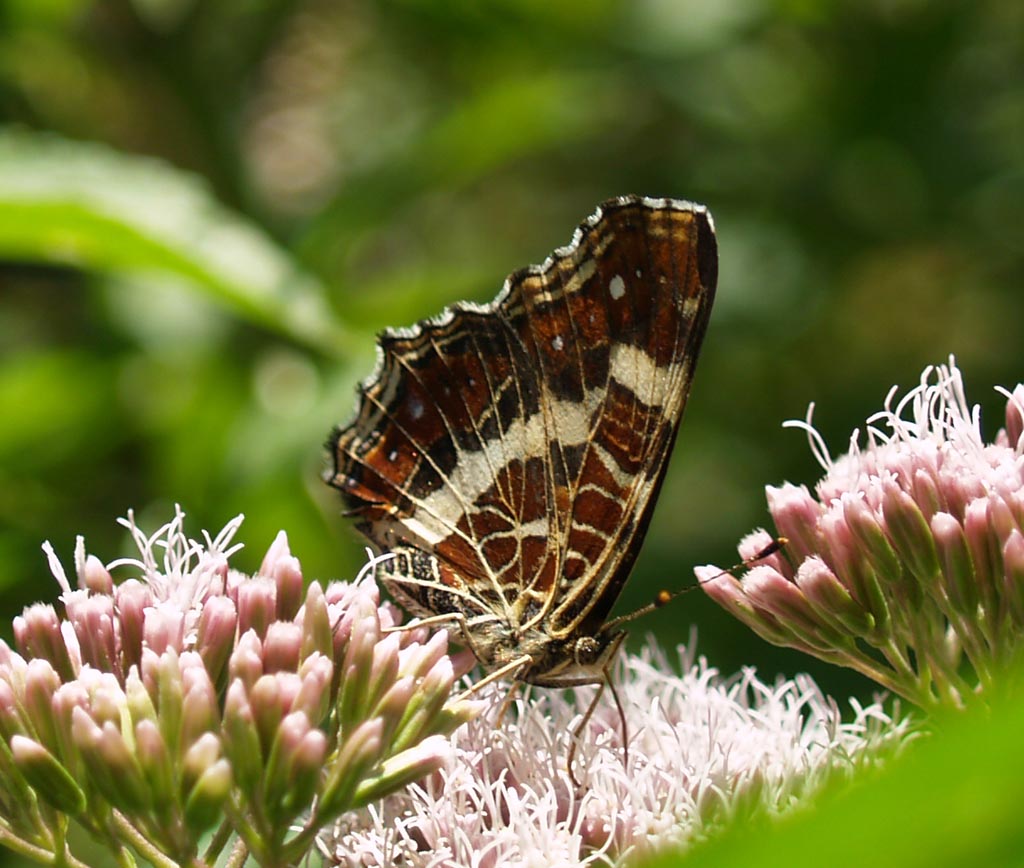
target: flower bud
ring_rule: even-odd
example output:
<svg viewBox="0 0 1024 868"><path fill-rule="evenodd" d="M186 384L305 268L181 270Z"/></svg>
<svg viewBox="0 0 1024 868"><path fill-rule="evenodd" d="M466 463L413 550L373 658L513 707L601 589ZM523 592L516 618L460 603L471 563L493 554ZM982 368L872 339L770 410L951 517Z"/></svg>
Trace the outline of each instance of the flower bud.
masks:
<svg viewBox="0 0 1024 868"><path fill-rule="evenodd" d="M168 809L176 803L175 770L171 755L155 721L148 719L139 721L135 728L136 753L143 778L152 795L152 804L165 821L168 817Z"/></svg>
<svg viewBox="0 0 1024 868"><path fill-rule="evenodd" d="M384 761L377 775L360 783L356 790L353 801L355 806L361 807L385 794L415 782L440 769L450 754L450 746L445 736L435 735L427 738L415 746Z"/></svg>
<svg viewBox="0 0 1024 868"><path fill-rule="evenodd" d="M788 545L795 560L799 562L809 555L822 549L821 536L818 531L818 519L822 508L811 495L805 486L796 486L785 482L781 487L766 486L766 495L770 512L780 535L788 540Z"/></svg>
<svg viewBox="0 0 1024 868"><path fill-rule="evenodd" d="M320 810L323 816L331 817L357 806L353 799L357 789L372 768L378 763L383 746L383 725L381 720L374 718L361 723L346 737L334 759L327 768L327 778L320 795Z"/></svg>
<svg viewBox="0 0 1024 868"><path fill-rule="evenodd" d="M226 695L222 734L224 751L230 761L239 787L247 792L255 792L263 772L263 759L264 755L254 715L243 684L239 679L230 684Z"/></svg>
<svg viewBox="0 0 1024 868"><path fill-rule="evenodd" d="M867 637L873 632L874 620L854 599L821 558L814 556L804 561L797 573L796 584L819 617L830 622L840 631L845 630L857 637Z"/></svg>
<svg viewBox="0 0 1024 868"><path fill-rule="evenodd" d="M944 579L944 589L952 607L962 615L974 619L979 602L978 591L973 564L963 529L958 521L950 513L938 512L932 518L930 528L935 540Z"/></svg>
<svg viewBox="0 0 1024 868"><path fill-rule="evenodd" d="M149 586L132 578L118 586L114 592L114 604L120 626L120 642L125 670L137 665L141 662L146 609L151 607L154 602Z"/></svg>
<svg viewBox="0 0 1024 868"><path fill-rule="evenodd" d="M11 740L11 752L16 765L31 787L57 811L73 815L81 814L86 808L85 795L74 779L52 754L37 742L20 735L14 735Z"/></svg>
<svg viewBox="0 0 1024 868"><path fill-rule="evenodd" d="M43 744L53 748L58 744L57 727L53 709L53 699L60 685L60 678L48 660L42 659L34 659L29 661L25 671L24 694L22 702L24 713L37 737Z"/></svg>
<svg viewBox="0 0 1024 868"><path fill-rule="evenodd" d="M222 759L205 769L186 799L184 814L186 824L193 836L197 837L218 823L222 818L223 807L230 793L232 784L231 765Z"/></svg>
<svg viewBox="0 0 1024 868"><path fill-rule="evenodd" d="M263 640L269 625L276 619L276 587L272 580L255 577L238 587L237 607L238 611L238 631L243 634L250 630Z"/></svg>
<svg viewBox="0 0 1024 868"><path fill-rule="evenodd" d="M314 653L318 653L332 660L333 639L327 602L323 591L319 583L314 581L308 587L301 613L301 620L303 631L303 638L301 657L305 659Z"/></svg>
<svg viewBox="0 0 1024 868"><path fill-rule="evenodd" d="M275 582L277 607L276 618L281 621L291 621L299 611L302 600L303 577L299 560L290 554L287 537L285 531L280 531L268 551L259 571L259 575L269 577Z"/></svg>
<svg viewBox="0 0 1024 868"><path fill-rule="evenodd" d="M226 678L225 668L231 656L235 639L237 623L237 612L234 602L226 596L215 596L205 601L198 623L196 647L201 656L212 681L216 684L222 683L222 678Z"/></svg>
<svg viewBox="0 0 1024 868"><path fill-rule="evenodd" d="M302 629L298 624L277 621L268 627L264 641L264 672L269 673L280 671L295 672L299 664L302 638Z"/></svg>
<svg viewBox="0 0 1024 868"><path fill-rule="evenodd" d="M114 585L112 577L109 572L99 559L93 555L89 555L86 559L79 577L80 587L95 594L108 596L112 593ZM80 542L83 537L79 537Z"/></svg>
<svg viewBox="0 0 1024 868"><path fill-rule="evenodd" d="M19 652L26 659L41 658L49 661L60 676L62 681L71 681L82 664L76 643L75 649L76 657L72 657L61 630L61 624L53 607L45 604L36 604L26 608L22 616L15 618L13 624L15 642Z"/></svg>

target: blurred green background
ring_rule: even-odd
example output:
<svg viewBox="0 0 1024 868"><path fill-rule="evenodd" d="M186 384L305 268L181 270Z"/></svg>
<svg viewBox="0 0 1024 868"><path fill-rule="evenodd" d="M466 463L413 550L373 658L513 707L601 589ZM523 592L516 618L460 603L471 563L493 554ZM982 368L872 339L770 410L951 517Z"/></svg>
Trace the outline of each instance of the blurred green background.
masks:
<svg viewBox="0 0 1024 868"><path fill-rule="evenodd" d="M38 546L49 538L69 567L76 533L105 561L125 552L125 535L114 520L133 507L144 527L155 529L182 503L194 535L245 512L237 566L254 570L278 529L285 528L309 578L351 577L362 561L362 543L340 517L339 503L320 481L327 433L351 414L354 384L372 370L374 333L431 315L457 299L489 300L514 268L543 260L604 197L633 192L703 201L717 218L721 260L718 300L671 471L622 612L692 580L692 564L734 562L736 540L767 518L762 486L787 480L811 484L821 475L801 434L779 427L817 401L816 423L836 454L895 383L913 386L923 367L955 353L991 435L1001 423L996 383L1010 387L1022 379L1024 302L1024 5L1004 2L689 0L392 0L4 0L0 15L0 599L5 616L57 591ZM699 624L699 649L726 673L756 663L764 675L810 670L836 696L872 694L871 684L763 643L696 592L635 626L673 644Z"/></svg>

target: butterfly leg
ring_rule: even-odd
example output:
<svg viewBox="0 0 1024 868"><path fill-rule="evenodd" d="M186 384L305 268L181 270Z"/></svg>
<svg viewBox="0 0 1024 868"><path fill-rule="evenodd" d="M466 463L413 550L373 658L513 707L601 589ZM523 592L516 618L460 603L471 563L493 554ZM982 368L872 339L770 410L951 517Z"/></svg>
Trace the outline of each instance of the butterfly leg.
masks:
<svg viewBox="0 0 1024 868"><path fill-rule="evenodd" d="M500 726L502 721L514 702L515 697L525 682L518 680L514 680L505 697L498 711L494 724L496 728Z"/></svg>
<svg viewBox="0 0 1024 868"><path fill-rule="evenodd" d="M620 720L623 749L623 767L628 770L628 730L625 712L611 673L611 659L602 671L603 679L595 682L597 690L578 724L573 728L567 760L567 766L570 778L574 785L578 788L583 787L573 771L573 764L579 741L585 728L589 722L606 687L611 691Z"/></svg>
<svg viewBox="0 0 1024 868"><path fill-rule="evenodd" d="M595 683L597 687L596 692L579 722L573 728L570 739L570 745L566 761L570 778L574 786L579 789L583 786L577 778L573 769L573 765L579 741L583 731L589 722L606 686L610 682L606 675L605 679Z"/></svg>
<svg viewBox="0 0 1024 868"><path fill-rule="evenodd" d="M418 617L409 622L384 629L384 633L396 632L414 629L421 627L434 627L447 624L457 624L460 636L455 640L467 646L477 660L481 660L481 655L473 640L471 631L468 626L466 616L460 612L448 612L422 618Z"/></svg>
<svg viewBox="0 0 1024 868"><path fill-rule="evenodd" d="M386 628L382 631L383 633L400 632L415 629L421 627L433 627L454 622L458 624L464 636L466 632L465 627L465 616L460 613L443 613L425 618L417 618L402 624Z"/></svg>
<svg viewBox="0 0 1024 868"><path fill-rule="evenodd" d="M515 672L523 669L533 662L533 658L525 654L508 662L489 672L482 678L473 684L457 697L458 700L465 699L479 692L482 688Z"/></svg>

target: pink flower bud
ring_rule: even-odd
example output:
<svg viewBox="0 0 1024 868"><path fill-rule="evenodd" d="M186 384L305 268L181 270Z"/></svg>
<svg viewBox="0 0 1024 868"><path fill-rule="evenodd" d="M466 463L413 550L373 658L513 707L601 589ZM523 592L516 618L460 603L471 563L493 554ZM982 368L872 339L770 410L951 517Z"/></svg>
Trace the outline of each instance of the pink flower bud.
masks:
<svg viewBox="0 0 1024 868"><path fill-rule="evenodd" d="M917 467L913 472L911 494L913 501L918 505L926 519L930 520L937 512L945 508L935 475Z"/></svg>
<svg viewBox="0 0 1024 868"><path fill-rule="evenodd" d="M1005 414L1006 431L1009 448L1020 454L1022 450L1022 441L1024 441L1024 385L1018 384L1011 393L1007 402Z"/></svg>
<svg viewBox="0 0 1024 868"><path fill-rule="evenodd" d="M187 797L184 812L185 821L192 835L197 838L221 820L223 807L230 793L232 782L231 766L224 760L219 760L204 771Z"/></svg>
<svg viewBox="0 0 1024 868"><path fill-rule="evenodd" d="M786 644L791 638L791 633L779 624L777 619L766 611L756 608L747 596L741 583L729 573L724 573L718 567L717 566L696 567L694 571L700 584L708 596L768 641L778 644Z"/></svg>
<svg viewBox="0 0 1024 868"><path fill-rule="evenodd" d="M842 502L846 523L883 583L900 582L902 567L886 536L878 519L862 498L844 495Z"/></svg>
<svg viewBox="0 0 1024 868"><path fill-rule="evenodd" d="M354 802L357 806L364 805L386 793L415 782L438 770L450 755L450 746L446 738L436 735L425 739L414 747L384 761L378 776L362 783L356 790Z"/></svg>
<svg viewBox="0 0 1024 868"><path fill-rule="evenodd" d="M802 642L812 647L827 648L834 639L834 631L818 617L798 587L770 567L753 567L745 578L743 584L745 593L755 607L771 614L781 626L790 631Z"/></svg>
<svg viewBox="0 0 1024 868"><path fill-rule="evenodd" d="M291 620L298 613L302 600L303 576L298 559L291 555L286 534L282 530L274 540L263 561L259 574L271 578L276 583L277 619L282 620Z"/></svg>
<svg viewBox="0 0 1024 868"><path fill-rule="evenodd" d="M968 504L963 521L964 532L974 569L975 582L981 605L989 617L997 609L995 588L999 584L997 579L1002 570L1000 546L991 529L989 521L989 502L987 498L979 498Z"/></svg>
<svg viewBox="0 0 1024 868"><path fill-rule="evenodd" d="M356 791L371 768L380 761L383 744L383 723L378 719L372 719L359 724L347 736L339 751L326 770L327 778L320 797L321 809L328 817L359 806L353 800Z"/></svg>
<svg viewBox="0 0 1024 868"><path fill-rule="evenodd" d="M954 609L964 616L972 618L976 615L979 600L977 584L972 560L963 529L958 521L950 513L938 512L932 518L930 528L935 540L943 574L945 593Z"/></svg>
<svg viewBox="0 0 1024 868"><path fill-rule="evenodd" d="M153 596L148 585L133 579L120 584L114 591L114 603L120 625L123 664L126 670L133 665L138 665L141 660L145 620L145 611L154 604Z"/></svg>
<svg viewBox="0 0 1024 868"><path fill-rule="evenodd" d="M295 758L303 739L312 731L310 723L303 712L293 712L283 718L275 734L269 753L264 776L263 795L263 811L277 823L285 822L294 816L295 806L290 796L295 768Z"/></svg>
<svg viewBox="0 0 1024 868"><path fill-rule="evenodd" d="M22 616L14 619L13 626L16 647L25 658L42 658L48 660L59 674L62 680L69 680L75 677L75 673L81 664L81 659L76 645L74 658L65 642L58 617L52 606L43 604L36 604L26 608Z"/></svg>
<svg viewBox="0 0 1024 868"><path fill-rule="evenodd" d="M53 748L58 744L57 725L53 710L53 699L60 685L60 678L48 660L42 659L29 660L25 673L23 704L24 712L34 731L43 744Z"/></svg>
<svg viewBox="0 0 1024 868"><path fill-rule="evenodd" d="M154 804L161 805L173 804L177 797L174 762L166 744L155 721L147 719L139 722L135 728L136 753L143 777L151 793Z"/></svg>
<svg viewBox="0 0 1024 868"><path fill-rule="evenodd" d="M74 779L52 754L37 742L20 735L16 735L11 738L10 750L15 764L26 779L30 786L56 810L73 816L82 813L86 807L85 795Z"/></svg>
<svg viewBox="0 0 1024 868"><path fill-rule="evenodd" d="M93 555L89 555L86 560L81 574L79 578L80 587L94 593L104 595L110 595L114 589L113 579L109 572L99 559Z"/></svg>
<svg viewBox="0 0 1024 868"><path fill-rule="evenodd" d="M248 792L255 792L263 773L263 762L264 754L253 711L247 697L245 687L239 679L230 684L226 695L223 725L224 750L229 759L239 786Z"/></svg>
<svg viewBox="0 0 1024 868"><path fill-rule="evenodd" d="M329 712L331 703L330 689L334 671L333 665L329 659L318 654L314 654L303 662L299 674L301 686L290 707L295 711L303 711L312 723L319 724Z"/></svg>
<svg viewBox="0 0 1024 868"><path fill-rule="evenodd" d="M821 558L814 556L805 560L799 569L796 578L797 586L811 605L819 618L834 624L838 631L846 630L854 636L865 637L871 634L874 626L874 619L854 599Z"/></svg>
<svg viewBox="0 0 1024 868"><path fill-rule="evenodd" d="M1012 619L1016 630L1020 630L1024 623L1024 537L1019 530L1015 529L1010 532L1003 549L1004 576L1003 597L1007 613Z"/></svg>
<svg viewBox="0 0 1024 868"><path fill-rule="evenodd" d="M295 672L299 664L302 639L302 630L299 625L291 622L278 621L268 627L264 641L264 671L270 673L281 671Z"/></svg>
<svg viewBox="0 0 1024 868"><path fill-rule="evenodd" d="M237 598L238 616L238 631L243 634L252 629L262 640L268 627L276 618L276 586L272 580L255 577L239 585Z"/></svg>
<svg viewBox="0 0 1024 868"><path fill-rule="evenodd" d="M219 738L211 732L206 732L189 745L183 756L182 765L183 779L182 786L187 790L191 788L196 780L212 765L220 759L221 753L221 746Z"/></svg>
<svg viewBox="0 0 1024 868"><path fill-rule="evenodd" d="M180 651L184 648L185 614L178 605L167 601L161 601L145 611L143 630L143 645L157 654L162 654L168 650Z"/></svg>
<svg viewBox="0 0 1024 868"><path fill-rule="evenodd" d="M769 509L780 536L785 537L793 557L798 562L812 553L822 550L822 540L818 528L818 521L822 508L814 499L805 486L796 486L786 483L780 487L766 486L766 493Z"/></svg>
<svg viewBox="0 0 1024 868"><path fill-rule="evenodd" d="M213 681L219 682L231 655L235 639L237 622L237 612L234 602L226 596L215 596L208 599L203 606L198 625L196 646Z"/></svg>
<svg viewBox="0 0 1024 868"><path fill-rule="evenodd" d="M921 608L925 600L924 586L933 582L940 574L937 551L930 529L924 515L909 495L904 492L892 481L886 481L882 487L883 493L882 508L888 534L903 566L900 588L905 589L908 605L913 608Z"/></svg>
<svg viewBox="0 0 1024 868"><path fill-rule="evenodd" d="M229 661L229 677L232 681L241 680L247 687L251 687L263 673L263 652L262 643L253 631L248 631L240 637Z"/></svg>
<svg viewBox="0 0 1024 868"><path fill-rule="evenodd" d="M314 581L308 587L304 604L300 613L303 635L302 655L303 659L316 652L331 659L334 640L326 598L319 583Z"/></svg>

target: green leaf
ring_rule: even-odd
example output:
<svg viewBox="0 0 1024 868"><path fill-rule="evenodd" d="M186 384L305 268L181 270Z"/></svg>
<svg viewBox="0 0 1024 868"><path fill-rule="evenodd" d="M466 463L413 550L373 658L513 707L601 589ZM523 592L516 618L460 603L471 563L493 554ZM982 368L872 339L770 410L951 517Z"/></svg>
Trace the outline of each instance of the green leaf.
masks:
<svg viewBox="0 0 1024 868"><path fill-rule="evenodd" d="M181 279L242 317L330 355L338 355L348 343L348 335L325 302L326 290L310 274L300 271L291 256L260 229L220 205L200 179L151 159L122 154L99 145L68 141L55 136L8 130L0 134L0 257L67 265L100 272L156 273Z"/></svg>

